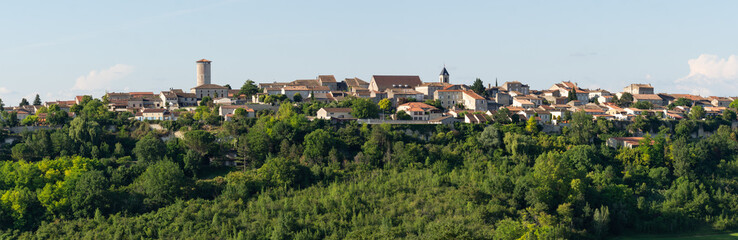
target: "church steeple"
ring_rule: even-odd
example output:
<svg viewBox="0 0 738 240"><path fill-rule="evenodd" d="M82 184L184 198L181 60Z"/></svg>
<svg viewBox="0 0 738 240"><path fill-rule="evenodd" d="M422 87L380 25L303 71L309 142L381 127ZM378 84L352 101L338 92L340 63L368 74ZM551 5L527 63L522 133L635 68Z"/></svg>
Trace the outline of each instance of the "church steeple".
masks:
<svg viewBox="0 0 738 240"><path fill-rule="evenodd" d="M450 76L444 64L444 67L441 72L439 76L439 81L442 83L449 83L449 76Z"/></svg>
<svg viewBox="0 0 738 240"><path fill-rule="evenodd" d="M496 77L495 82L495 87L498 87L498 82Z"/></svg>

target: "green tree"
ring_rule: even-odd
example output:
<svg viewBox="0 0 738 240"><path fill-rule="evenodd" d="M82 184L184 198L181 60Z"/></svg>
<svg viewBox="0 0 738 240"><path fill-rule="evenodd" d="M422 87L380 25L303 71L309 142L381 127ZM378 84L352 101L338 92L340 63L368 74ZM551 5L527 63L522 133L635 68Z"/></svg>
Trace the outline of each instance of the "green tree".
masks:
<svg viewBox="0 0 738 240"><path fill-rule="evenodd" d="M201 165L203 164L204 159L203 155L202 155L196 151L189 149L186 154L182 159L184 164L183 169L188 172L186 173L190 176L196 177L197 176L197 172L201 169Z"/></svg>
<svg viewBox="0 0 738 240"><path fill-rule="evenodd" d="M352 99L351 114L352 116L360 119L373 118L377 118L379 110L378 105L368 99L361 98L357 98L353 100Z"/></svg>
<svg viewBox="0 0 738 240"><path fill-rule="evenodd" d="M238 155L241 159L244 166L250 166L248 165L258 166L262 164L266 158L267 153L271 150L271 142L266 128L262 123L258 123L245 134L239 137L236 143L236 148Z"/></svg>
<svg viewBox="0 0 738 240"><path fill-rule="evenodd" d="M55 104L53 104L48 107L47 111L48 111L46 120L48 124L55 125L62 125L69 119L69 115L65 111L61 110L59 106Z"/></svg>
<svg viewBox="0 0 738 240"><path fill-rule="evenodd" d="M299 92L297 93L295 93L293 97L293 101L296 102L302 102L303 98Z"/></svg>
<svg viewBox="0 0 738 240"><path fill-rule="evenodd" d="M29 105L29 103L27 99L26 98L22 98L21 102L19 104L20 107L27 106Z"/></svg>
<svg viewBox="0 0 738 240"><path fill-rule="evenodd" d="M595 130L595 125L591 116L582 111L573 114L572 119L568 128L568 135L572 143L577 144L586 144L590 143L593 139Z"/></svg>
<svg viewBox="0 0 738 240"><path fill-rule="evenodd" d="M510 113L509 109L505 108L499 108L493 115L493 117L494 121L502 124L506 124L511 122Z"/></svg>
<svg viewBox="0 0 738 240"><path fill-rule="evenodd" d="M33 105L37 106L42 105L42 104L39 94L37 94L36 93L35 98L33 102Z"/></svg>
<svg viewBox="0 0 738 240"><path fill-rule="evenodd" d="M395 118L398 120L412 120L412 117L405 112L406 111L401 110L396 113Z"/></svg>
<svg viewBox="0 0 738 240"><path fill-rule="evenodd" d="M184 196L185 191L185 187L189 185L187 180L183 172L178 165L170 161L160 161L149 166L144 173L135 180L135 190L145 196L144 203L153 207L164 206L174 202L175 200Z"/></svg>
<svg viewBox="0 0 738 240"><path fill-rule="evenodd" d="M531 116L527 121L525 129L528 133L537 133L538 131L538 121L534 118L537 116Z"/></svg>
<svg viewBox="0 0 738 240"><path fill-rule="evenodd" d="M195 151L202 156L206 156L211 154L217 151L218 145L217 147L216 139L214 135L206 131L200 130L193 130L185 133L184 137L184 141L188 148Z"/></svg>
<svg viewBox="0 0 738 240"><path fill-rule="evenodd" d="M484 85L481 79L480 78L476 78L476 79L472 85L471 88L474 92L480 95L484 95L485 89Z"/></svg>
<svg viewBox="0 0 738 240"><path fill-rule="evenodd" d="M485 127L478 138L478 140L482 145L484 147L488 149L496 149L501 147L502 145L502 133L498 128L493 125L488 125L490 126Z"/></svg>
<svg viewBox="0 0 738 240"><path fill-rule="evenodd" d="M610 215L609 208L606 206L602 206L598 209L595 209L593 217L593 223L595 235L599 237L603 237L607 235L609 228L610 217L608 216Z"/></svg>
<svg viewBox="0 0 738 240"><path fill-rule="evenodd" d="M318 129L306 135L304 139L304 150L303 155L306 161L310 163L318 163L323 164L326 156L328 156L328 153L334 144L334 140L330 133L322 129Z"/></svg>
<svg viewBox="0 0 738 240"><path fill-rule="evenodd" d="M262 176L270 185L278 187L288 187L306 183L310 176L310 170L296 162L296 161L281 157L275 157L273 158L269 158L262 167L258 169L258 174Z"/></svg>
<svg viewBox="0 0 738 240"><path fill-rule="evenodd" d="M735 121L736 119L736 112L732 111L734 110L726 109L723 113L723 119L727 121Z"/></svg>
<svg viewBox="0 0 738 240"><path fill-rule="evenodd" d="M27 188L14 188L6 191L2 191L2 195L0 196L0 200L3 210L7 209L12 220L12 225L14 229L27 230L34 229L44 216L44 208L39 201L34 191Z"/></svg>
<svg viewBox="0 0 738 240"><path fill-rule="evenodd" d="M156 137L152 134L148 134L138 141L135 146L132 152L136 157L137 161L150 162L154 162L159 160L166 152L166 146L160 139Z"/></svg>
<svg viewBox="0 0 738 240"><path fill-rule="evenodd" d="M392 104L390 100L386 98L380 100L378 104L380 111L381 109L383 113L386 113L390 111L392 107Z"/></svg>
<svg viewBox="0 0 738 240"><path fill-rule="evenodd" d="M692 101L688 99L684 98L679 98L673 102L672 105L675 106L690 106L692 105Z"/></svg>
<svg viewBox="0 0 738 240"><path fill-rule="evenodd" d="M206 96L201 99L199 106L206 106L211 107L213 103L212 97Z"/></svg>
<svg viewBox="0 0 738 240"><path fill-rule="evenodd" d="M443 107L441 102L438 98L437 100L428 99L424 101L424 103L435 107L439 109L443 109Z"/></svg>
<svg viewBox="0 0 738 240"><path fill-rule="evenodd" d="M577 100L576 89L571 89L568 93L567 99L568 101L572 101Z"/></svg>
<svg viewBox="0 0 738 240"><path fill-rule="evenodd" d="M253 95L257 94L259 91L259 89L257 85L251 80L247 80L243 85L240 90L239 94L242 94L246 96L246 97L250 97Z"/></svg>
<svg viewBox="0 0 738 240"><path fill-rule="evenodd" d="M695 120L700 120L704 118L705 116L705 112L704 108L700 105L695 105L697 106L692 107L689 112L689 118Z"/></svg>
<svg viewBox="0 0 738 240"><path fill-rule="evenodd" d="M95 145L101 141L103 137L103 132L102 128L99 123L95 121L86 119L79 116L70 122L68 131L69 137L73 140L78 143L82 143L89 142Z"/></svg>
<svg viewBox="0 0 738 240"><path fill-rule="evenodd" d="M111 206L110 193L108 189L110 185L106 177L99 171L88 171L81 175L71 183L72 187L69 198L70 203L73 214L77 217L93 217L96 210L100 210L106 212Z"/></svg>
<svg viewBox="0 0 738 240"><path fill-rule="evenodd" d="M631 105L631 107L641 109L651 109L653 108L653 104L651 102L645 101L639 101Z"/></svg>
<svg viewBox="0 0 738 240"><path fill-rule="evenodd" d="M626 107L631 105L633 101L633 97L631 93L625 92L620 97L618 101L618 105L622 107Z"/></svg>
<svg viewBox="0 0 738 240"><path fill-rule="evenodd" d="M3 112L5 110L4 107L5 106L1 98L0 99L0 112Z"/></svg>
<svg viewBox="0 0 738 240"><path fill-rule="evenodd" d="M738 109L738 99L736 99L730 103L729 106L729 107L734 109Z"/></svg>

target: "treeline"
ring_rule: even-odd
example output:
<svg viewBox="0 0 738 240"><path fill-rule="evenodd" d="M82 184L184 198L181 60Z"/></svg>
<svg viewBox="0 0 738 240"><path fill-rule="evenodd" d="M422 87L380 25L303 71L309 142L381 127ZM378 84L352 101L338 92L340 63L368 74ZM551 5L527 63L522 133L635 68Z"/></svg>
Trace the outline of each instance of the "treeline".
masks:
<svg viewBox="0 0 738 240"><path fill-rule="evenodd" d="M212 114L217 106L207 103L176 121L156 122L167 130L152 130L149 122L132 122L123 114L94 111L94 99L81 108L79 116L54 129L22 134L22 141L9 148L8 160L0 164L0 225L2 238L87 238L322 239L366 238L479 239L552 239L597 239L629 232L655 233L685 231L706 227L721 230L736 229L738 220L738 142L730 121L721 117L704 120L661 121L652 116L642 116L628 126L619 127L609 120L593 119L584 113L573 114L562 134L544 134L537 125L498 115L492 125L361 125L350 123L334 125L322 120L308 121L305 116L325 104L307 101L295 105L283 103L277 112L261 112L255 120L238 111L233 121L225 122ZM629 136L635 133L647 133L637 148L612 149L604 144L609 137ZM330 106L351 108L355 111L377 114L378 105L361 100L350 99ZM707 137L691 137L700 128L713 133ZM236 169L223 166L235 162L240 165ZM171 137L176 130L181 138Z"/></svg>

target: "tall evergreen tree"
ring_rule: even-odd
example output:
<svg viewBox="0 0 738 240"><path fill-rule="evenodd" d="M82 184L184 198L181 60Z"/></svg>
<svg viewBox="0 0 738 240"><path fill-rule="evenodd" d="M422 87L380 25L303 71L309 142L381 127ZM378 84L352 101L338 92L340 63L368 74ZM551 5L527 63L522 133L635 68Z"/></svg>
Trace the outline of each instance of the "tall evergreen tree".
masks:
<svg viewBox="0 0 738 240"><path fill-rule="evenodd" d="M485 91L485 87L484 87L483 83L480 78L476 78L476 79L473 84L471 88L474 92L478 94L483 95L484 91Z"/></svg>
<svg viewBox="0 0 738 240"><path fill-rule="evenodd" d="M26 98L22 98L21 102L19 104L20 107L24 106L28 106L29 104L29 103Z"/></svg>
<svg viewBox="0 0 738 240"><path fill-rule="evenodd" d="M35 98L33 102L34 107L35 106L38 106L42 104L41 101L39 94L36 94Z"/></svg>

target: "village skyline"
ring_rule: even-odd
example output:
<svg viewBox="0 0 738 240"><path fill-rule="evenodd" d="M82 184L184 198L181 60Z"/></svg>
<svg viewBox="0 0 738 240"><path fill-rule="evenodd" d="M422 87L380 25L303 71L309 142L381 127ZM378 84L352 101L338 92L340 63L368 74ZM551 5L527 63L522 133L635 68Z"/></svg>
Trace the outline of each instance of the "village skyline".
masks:
<svg viewBox="0 0 738 240"><path fill-rule="evenodd" d="M419 75L423 81L431 81L445 64L454 75L457 83L471 84L477 77L490 84L495 80L527 82L533 89L542 89L556 81L578 81L583 87L615 90L630 82L650 83L665 92L728 96L738 91L734 83L738 78L738 47L733 42L738 33L720 27L738 24L738 19L732 12L738 3L727 1L702 2L676 1L661 1L618 3L545 2L541 3L470 1L459 3L439 1L374 1L370 3L339 3L328 1L280 3L235 1L215 1L204 4L200 1L154 2L137 1L105 4L93 1L79 1L70 4L50 3L40 5L14 1L4 7L0 18L9 25L3 26L9 37L0 40L4 76L0 82L0 98L15 106L22 98L33 98L37 93L45 100L67 99L86 94L100 96L106 92L158 90L190 87L192 60L204 57L216 61L213 80L221 84L239 84L249 78L257 82L289 81L329 73L340 78L356 77L367 79L376 74Z"/></svg>

